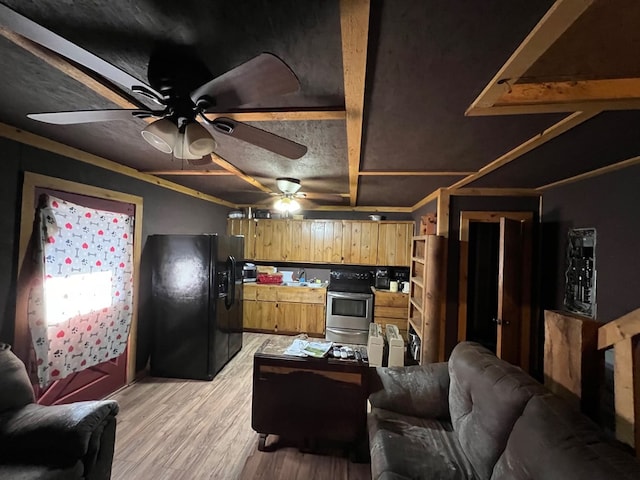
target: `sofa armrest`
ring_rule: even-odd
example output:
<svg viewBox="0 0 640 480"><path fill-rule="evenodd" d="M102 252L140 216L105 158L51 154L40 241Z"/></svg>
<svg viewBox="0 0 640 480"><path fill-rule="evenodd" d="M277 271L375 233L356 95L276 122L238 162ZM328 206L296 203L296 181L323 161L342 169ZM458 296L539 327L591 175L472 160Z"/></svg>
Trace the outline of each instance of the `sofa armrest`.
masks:
<svg viewBox="0 0 640 480"><path fill-rule="evenodd" d="M448 401L449 381L448 364L445 362L424 365L393 368L377 367L370 382L372 392L368 398L372 406L404 414L425 418L449 418L449 405Z"/></svg>
<svg viewBox="0 0 640 480"><path fill-rule="evenodd" d="M4 446L0 455L1 459L10 463L25 461L29 463L37 462L52 465L64 465L84 458L92 447L89 442L95 442L95 434L99 435L108 423L112 422L118 411L118 404L114 400L78 402L66 405L46 406L30 404L20 409L6 412L0 417L0 440Z"/></svg>

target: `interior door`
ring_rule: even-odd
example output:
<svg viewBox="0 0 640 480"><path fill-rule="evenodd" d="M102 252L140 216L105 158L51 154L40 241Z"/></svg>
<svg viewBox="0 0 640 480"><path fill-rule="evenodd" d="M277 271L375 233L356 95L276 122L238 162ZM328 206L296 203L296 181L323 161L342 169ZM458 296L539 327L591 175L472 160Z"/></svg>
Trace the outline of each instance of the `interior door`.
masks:
<svg viewBox="0 0 640 480"><path fill-rule="evenodd" d="M54 381L45 388L40 387L36 381L33 385L37 403L44 405L55 405L103 398L127 384L127 367L129 347L119 356L81 371L74 373L63 379ZM40 194L49 194L70 202L86 207L135 216L137 203L128 202L128 197L113 191L103 198L98 197L95 192L91 192L91 196L84 194L82 184L72 184L76 193L50 188L34 186L33 191L25 187L23 203L28 196L36 206ZM27 347L20 350L29 352L22 359L31 373L35 370L35 355L29 339ZM26 316L17 315L16 322L26 320ZM28 290L28 286L19 281L19 288ZM18 297L18 311L22 310L20 304L21 293ZM16 326L17 332L21 327ZM32 212L35 208L28 208Z"/></svg>
<svg viewBox="0 0 640 480"><path fill-rule="evenodd" d="M500 221L500 235L498 287L497 338L497 356L513 364L520 364L521 354L521 343L520 332L522 321L522 299L524 272L528 270L523 266L523 229L524 223L516 220L509 219L502 217Z"/></svg>

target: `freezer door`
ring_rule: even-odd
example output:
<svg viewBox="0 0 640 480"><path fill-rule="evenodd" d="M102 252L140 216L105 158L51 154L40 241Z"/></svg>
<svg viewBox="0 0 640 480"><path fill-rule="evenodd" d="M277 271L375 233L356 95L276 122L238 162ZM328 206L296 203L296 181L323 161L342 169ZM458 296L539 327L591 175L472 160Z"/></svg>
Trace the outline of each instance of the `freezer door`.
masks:
<svg viewBox="0 0 640 480"><path fill-rule="evenodd" d="M147 247L151 264L151 301L153 313L153 342L151 356L151 372L152 376L202 379L209 379L208 360L208 321L210 277L210 252L209 239L202 235L151 235L148 240Z"/></svg>
<svg viewBox="0 0 640 480"><path fill-rule="evenodd" d="M210 352L209 356L210 370L212 376L219 372L227 362L229 357L228 338L229 325L228 311L225 305L229 294L229 273L228 266L229 248L228 237L221 235L210 235L212 260L211 265L212 295L210 301L210 327L209 338Z"/></svg>

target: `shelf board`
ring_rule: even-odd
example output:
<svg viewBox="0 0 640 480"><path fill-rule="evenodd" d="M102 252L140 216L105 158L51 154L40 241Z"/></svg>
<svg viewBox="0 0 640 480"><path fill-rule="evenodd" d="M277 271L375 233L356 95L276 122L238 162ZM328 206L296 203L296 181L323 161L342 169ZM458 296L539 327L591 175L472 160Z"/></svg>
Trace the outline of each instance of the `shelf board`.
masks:
<svg viewBox="0 0 640 480"><path fill-rule="evenodd" d="M423 311L423 306L420 300L421 299L419 299L412 297L410 300L411 303L422 315Z"/></svg>
<svg viewBox="0 0 640 480"><path fill-rule="evenodd" d="M423 340L422 335L422 330L421 319L415 318L408 318L408 322L409 324L417 334L421 341Z"/></svg>
<svg viewBox="0 0 640 480"><path fill-rule="evenodd" d="M413 277L409 280L413 283L417 285L422 288L424 288L424 286L423 279L420 277Z"/></svg>
<svg viewBox="0 0 640 480"><path fill-rule="evenodd" d="M412 261L419 263L423 265L425 264L425 259L420 257L412 257Z"/></svg>

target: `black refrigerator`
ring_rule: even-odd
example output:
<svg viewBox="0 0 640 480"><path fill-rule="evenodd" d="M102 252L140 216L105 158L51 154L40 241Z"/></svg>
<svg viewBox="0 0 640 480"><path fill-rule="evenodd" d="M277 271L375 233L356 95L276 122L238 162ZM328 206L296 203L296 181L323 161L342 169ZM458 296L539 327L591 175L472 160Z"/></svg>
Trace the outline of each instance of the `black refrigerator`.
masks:
<svg viewBox="0 0 640 480"><path fill-rule="evenodd" d="M151 376L211 380L242 347L242 280L244 236L211 235L153 235L149 237L147 246L150 250L151 268L151 297L153 316L153 343L151 355Z"/></svg>

